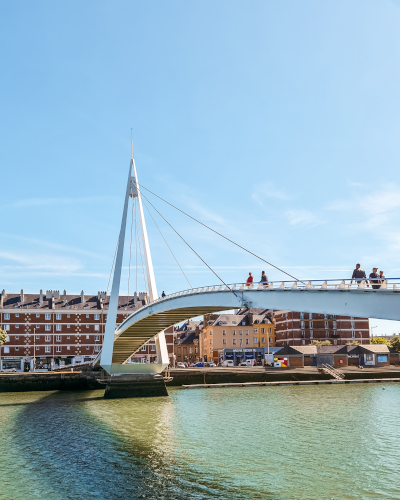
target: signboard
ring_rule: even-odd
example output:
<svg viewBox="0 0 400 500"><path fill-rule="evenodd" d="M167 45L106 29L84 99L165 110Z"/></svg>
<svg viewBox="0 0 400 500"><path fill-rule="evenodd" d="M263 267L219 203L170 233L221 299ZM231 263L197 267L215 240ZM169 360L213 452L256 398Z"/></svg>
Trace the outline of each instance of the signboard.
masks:
<svg viewBox="0 0 400 500"><path fill-rule="evenodd" d="M387 355L378 355L378 362L387 362Z"/></svg>
<svg viewBox="0 0 400 500"><path fill-rule="evenodd" d="M233 352L255 352L255 349L245 348L241 349L233 349Z"/></svg>
<svg viewBox="0 0 400 500"><path fill-rule="evenodd" d="M347 358L359 358L359 354L351 354L347 356L349 357Z"/></svg>

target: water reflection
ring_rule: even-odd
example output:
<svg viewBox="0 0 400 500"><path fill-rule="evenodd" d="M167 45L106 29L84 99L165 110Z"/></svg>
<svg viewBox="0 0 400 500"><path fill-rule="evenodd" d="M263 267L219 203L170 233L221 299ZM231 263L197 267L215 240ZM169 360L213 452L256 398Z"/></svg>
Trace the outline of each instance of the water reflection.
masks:
<svg viewBox="0 0 400 500"><path fill-rule="evenodd" d="M129 400L104 400L100 391L74 392L0 394L0 413L2 424L0 447L2 457L0 498L20 499L101 498L118 499L135 498L164 499L239 499L258 498L279 500L294 499L321 499L400 498L397 474L400 464L398 453L400 434L395 432L400 406L400 385L387 386L386 391L376 385L319 386L223 389L189 391L174 389L169 398L148 398Z"/></svg>

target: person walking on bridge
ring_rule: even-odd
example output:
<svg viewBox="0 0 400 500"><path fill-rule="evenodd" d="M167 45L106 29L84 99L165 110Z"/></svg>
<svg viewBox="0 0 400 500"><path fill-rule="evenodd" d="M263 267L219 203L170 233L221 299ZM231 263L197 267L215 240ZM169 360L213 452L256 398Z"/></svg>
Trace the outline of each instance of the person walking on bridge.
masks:
<svg viewBox="0 0 400 500"><path fill-rule="evenodd" d="M261 278L260 282L264 284L267 284L268 282L268 278L265 273L265 271L262 271Z"/></svg>
<svg viewBox="0 0 400 500"><path fill-rule="evenodd" d="M381 285L378 283L380 283L378 273L377 275L378 268L374 267L372 270L373 272L369 274L370 283L372 284L372 288L375 289L379 289Z"/></svg>
<svg viewBox="0 0 400 500"><path fill-rule="evenodd" d="M383 283L386 279L384 275L384 273L381 269L381 271L379 271L379 277L380 283Z"/></svg>
<svg viewBox="0 0 400 500"><path fill-rule="evenodd" d="M249 272L249 277L248 277L246 282L246 286L250 286L253 282L253 277L251 272Z"/></svg>
<svg viewBox="0 0 400 500"><path fill-rule="evenodd" d="M350 284L352 284L353 279L357 282L355 283L359 283L363 280L367 280L366 274L365 272L361 267L359 263L357 263L352 275L352 280Z"/></svg>

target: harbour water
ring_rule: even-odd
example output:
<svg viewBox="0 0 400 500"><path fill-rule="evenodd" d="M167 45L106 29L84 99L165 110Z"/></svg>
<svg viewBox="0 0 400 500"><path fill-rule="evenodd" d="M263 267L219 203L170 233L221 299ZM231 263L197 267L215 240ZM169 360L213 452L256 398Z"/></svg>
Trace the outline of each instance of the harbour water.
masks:
<svg viewBox="0 0 400 500"><path fill-rule="evenodd" d="M170 397L128 400L103 400L101 391L80 392L14 393L0 393L1 437L0 498L16 500L103 499L247 499L258 498L276 500L400 499L400 435L399 426L400 404L400 384L386 386L361 384L340 386L298 386L196 390L170 389Z"/></svg>

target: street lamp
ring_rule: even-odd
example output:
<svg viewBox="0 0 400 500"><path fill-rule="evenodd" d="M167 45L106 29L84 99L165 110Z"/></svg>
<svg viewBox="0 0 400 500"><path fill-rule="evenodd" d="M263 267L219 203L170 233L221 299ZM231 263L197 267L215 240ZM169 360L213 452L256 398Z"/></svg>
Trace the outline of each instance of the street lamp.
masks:
<svg viewBox="0 0 400 500"><path fill-rule="evenodd" d="M35 372L36 363L35 352L36 351L35 344L35 337L36 339L35 331L35 327L34 330L34 345L33 362L33 371Z"/></svg>
<svg viewBox="0 0 400 500"><path fill-rule="evenodd" d="M378 325L375 326L370 328L370 337L374 336L373 335L373 334L372 330L378 326Z"/></svg>
<svg viewBox="0 0 400 500"><path fill-rule="evenodd" d="M362 339L363 341L362 336L362 332L359 332L361 340L361 345L362 343Z"/></svg>

